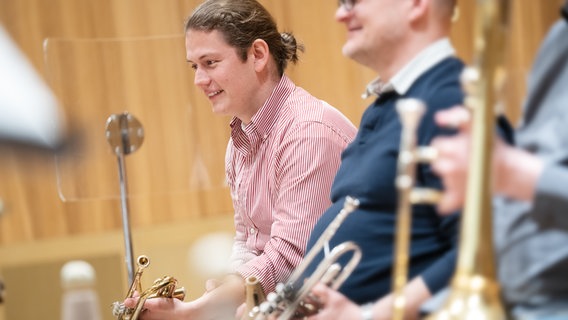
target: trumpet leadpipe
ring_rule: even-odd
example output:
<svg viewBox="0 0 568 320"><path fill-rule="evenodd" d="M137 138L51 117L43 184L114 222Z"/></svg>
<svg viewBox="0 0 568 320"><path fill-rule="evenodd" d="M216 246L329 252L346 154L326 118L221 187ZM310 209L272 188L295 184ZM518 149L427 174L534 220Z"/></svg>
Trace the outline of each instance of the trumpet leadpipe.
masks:
<svg viewBox="0 0 568 320"><path fill-rule="evenodd" d="M435 152L425 148L417 148L417 131L426 108L422 101L415 99L400 99L396 106L402 126L395 184L398 191L398 198L396 218L396 228L394 250L392 285L393 303L393 320L403 320L406 301L403 290L408 280L408 263L410 240L410 231L412 220L412 204L430 202L435 200L436 191L428 189L421 189L415 188L416 164L420 162L427 162L435 156Z"/></svg>

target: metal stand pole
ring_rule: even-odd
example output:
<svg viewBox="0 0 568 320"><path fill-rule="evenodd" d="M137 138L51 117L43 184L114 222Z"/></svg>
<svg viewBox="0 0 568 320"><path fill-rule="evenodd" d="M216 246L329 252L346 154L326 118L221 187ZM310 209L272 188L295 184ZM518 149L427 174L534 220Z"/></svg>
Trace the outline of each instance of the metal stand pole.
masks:
<svg viewBox="0 0 568 320"><path fill-rule="evenodd" d="M138 120L130 114L126 112L121 114L113 114L107 119L106 130L107 139L117 157L119 174L121 204L122 220L125 248L125 258L128 274L129 283L133 283L135 270L134 265L134 258L130 224L128 198L128 188L124 156L129 154L137 150L143 142L144 134L143 128Z"/></svg>

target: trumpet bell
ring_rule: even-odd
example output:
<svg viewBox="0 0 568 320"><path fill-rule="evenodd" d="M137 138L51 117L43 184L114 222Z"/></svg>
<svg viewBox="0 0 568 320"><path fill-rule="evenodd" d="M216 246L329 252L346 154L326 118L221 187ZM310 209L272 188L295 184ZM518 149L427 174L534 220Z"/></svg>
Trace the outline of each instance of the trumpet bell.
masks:
<svg viewBox="0 0 568 320"><path fill-rule="evenodd" d="M442 308L437 312L426 318L428 320L455 320L459 319L466 320L503 320L507 319L505 311L500 300L500 291L498 283L490 278L479 276L456 275L452 282L452 290L447 300Z"/></svg>

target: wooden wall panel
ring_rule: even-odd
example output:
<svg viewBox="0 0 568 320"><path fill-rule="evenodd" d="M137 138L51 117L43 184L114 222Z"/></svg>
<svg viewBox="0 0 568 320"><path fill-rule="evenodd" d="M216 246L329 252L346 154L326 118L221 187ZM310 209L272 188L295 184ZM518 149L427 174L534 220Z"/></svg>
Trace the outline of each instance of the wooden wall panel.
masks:
<svg viewBox="0 0 568 320"><path fill-rule="evenodd" d="M506 46L505 60L508 77L506 84L505 103L505 113L515 126L520 116L522 102L526 92L526 80L539 44L550 27L559 17L559 9L564 2L563 0L544 0L540 1L526 0L512 0L510 10L510 22ZM452 35L452 40L461 58L468 63L472 61L473 45L473 13L475 1L471 0L458 0L460 11L459 20L455 23Z"/></svg>
<svg viewBox="0 0 568 320"><path fill-rule="evenodd" d="M180 39L179 48L131 48L116 54L122 67L115 69L103 55L100 62L84 66L85 70L101 68L106 80L92 79L78 71L66 87L53 88L66 103L70 116L103 122L110 112L129 105L143 106L139 114L147 125L148 141L167 150L186 149L198 154L200 149L208 151L187 163L174 152L167 155L143 151L128 157L127 162L133 195L131 199L134 227L168 224L220 215L230 215L231 207L227 190L222 186L223 152L228 132L226 125L228 119L212 115L208 103L192 85L192 74L183 61L183 44ZM177 35L181 36L184 19L199 1L193 0L126 0L122 1L50 0L0 0L0 21L43 77L50 81L44 60L43 45L44 38L147 38ZM117 197L103 197L80 201L62 202L59 196L53 158L43 156L22 162L19 152L3 147L0 159L0 195L6 204L6 214L0 218L0 244L4 245L120 229L120 207ZM368 102L359 98L364 86L375 74L340 55L345 33L342 26L334 21L336 1L320 0L261 0L277 18L281 29L293 31L307 49L298 66L291 66L288 73L298 84L340 109L356 124ZM559 0L518 0L513 7L514 17L510 38L509 61L517 82L507 112L513 119L518 118L525 76L542 36L558 15ZM460 0L461 16L455 27L452 37L460 56L471 61L471 30L473 1ZM87 183L76 185L78 192L96 192L98 188L115 188L116 171L112 169L112 155L108 155L110 165L97 164L92 171L84 172ZM77 98L94 96L101 105L75 106L70 102ZM188 127L170 126L166 124L182 121L178 116L186 112ZM171 185L184 184L184 176L190 176L188 183L192 188L176 188ZM163 56L179 58L179 65L159 59ZM183 111L170 112L163 109L164 105L174 105ZM165 82L160 76L160 71L176 75ZM105 96L109 88L125 95ZM152 92L151 101L143 93ZM64 63L72 64L74 57ZM201 176L205 172L209 180Z"/></svg>
<svg viewBox="0 0 568 320"><path fill-rule="evenodd" d="M105 147L100 134L109 113L126 108L135 111L147 130L146 140L140 151L126 158L131 192L130 203L135 249L169 265L157 263L150 270L149 279L168 273L178 276L184 285L194 284L189 296L195 297L201 293L201 281L192 282L195 276L182 261L187 254L187 246L198 235L218 229L231 232L231 206L227 189L223 185L223 153L228 133L227 118L214 116L207 101L192 83L192 72L185 64L182 29L185 18L200 0L0 0L0 22L42 76L52 84L76 128L82 129L86 120L92 119L101 126L89 124L90 132L80 132L82 138L98 141L97 150L100 161L87 168L79 167L81 179L66 176L72 183L64 189L75 195L85 195L82 200L61 201L53 156L0 146L0 198L5 205L0 210L0 268L15 268L74 258L122 254L120 206L117 195L118 179L113 156ZM292 31L307 47L298 65L289 67L288 73L299 85L338 108L356 124L370 100L361 100L360 95L366 83L375 77L373 72L342 56L341 50L344 40L344 27L333 20L337 1L329 0L260 0L276 17L281 30ZM509 72L514 80L508 92L506 113L516 122L525 91L524 82L536 50L545 33L558 16L558 9L563 0L515 0L507 51ZM50 65L60 71L66 66L76 66L64 81L48 71L44 59L43 43L46 38L71 39L153 39L166 36L180 36L180 45L130 47L93 56L90 64L80 66L80 60L95 52L78 52L59 61L65 65ZM459 0L461 14L452 31L452 40L460 56L467 62L471 61L474 0ZM4 312L0 307L0 320L4 320ZM90 78L89 74L98 73L98 78ZM25 302L27 297L13 297ZM43 309L40 300L36 307Z"/></svg>
<svg viewBox="0 0 568 320"><path fill-rule="evenodd" d="M101 2L81 1L1 1L0 14L2 23L59 97L72 125L79 130L81 149L71 158L75 164L74 170L55 173L55 161L48 157L23 163L9 160L22 157L8 148L3 153L1 170L14 177L14 186L2 183L0 191L6 203L6 215L0 222L1 227L0 242L7 244L115 230L121 227L116 160L104 142L104 123L109 114L134 109L145 127L146 138L141 151L126 158L129 181L132 226L136 227L202 218L207 216L230 213L231 207L227 190L223 185L223 157L227 136L226 119L212 115L208 104L192 86L192 72L186 67L182 30L184 17L194 5L180 1L164 1L158 4L152 1L105 1ZM49 63L45 63L42 47L44 38L56 39L131 39L135 44L99 52L97 46L88 41L80 40L78 46L63 44L59 52L50 45ZM167 46L139 43L141 38L159 39L165 36L178 35ZM85 165L79 158L95 159ZM164 149L148 149L149 145L159 146ZM66 162L58 160L61 169ZM85 149L97 152L84 154ZM64 203L58 196L59 192L65 199Z"/></svg>

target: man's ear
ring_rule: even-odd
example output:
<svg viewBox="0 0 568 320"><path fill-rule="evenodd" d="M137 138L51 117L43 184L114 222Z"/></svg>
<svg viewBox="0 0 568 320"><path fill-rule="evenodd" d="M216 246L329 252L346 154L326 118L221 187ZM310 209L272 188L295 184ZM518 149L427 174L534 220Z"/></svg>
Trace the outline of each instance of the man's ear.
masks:
<svg viewBox="0 0 568 320"><path fill-rule="evenodd" d="M420 19L427 14L428 10L431 5L436 5L432 2L436 0L411 0L412 4L412 6L410 12L409 19L412 21L416 21Z"/></svg>
<svg viewBox="0 0 568 320"><path fill-rule="evenodd" d="M263 70L267 65L270 58L270 52L268 44L264 40L260 39L256 39L252 44L250 49L249 56L253 58L254 60L255 71L259 72Z"/></svg>

